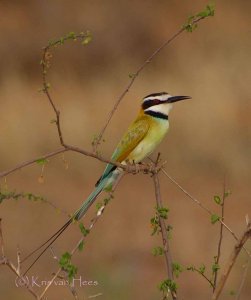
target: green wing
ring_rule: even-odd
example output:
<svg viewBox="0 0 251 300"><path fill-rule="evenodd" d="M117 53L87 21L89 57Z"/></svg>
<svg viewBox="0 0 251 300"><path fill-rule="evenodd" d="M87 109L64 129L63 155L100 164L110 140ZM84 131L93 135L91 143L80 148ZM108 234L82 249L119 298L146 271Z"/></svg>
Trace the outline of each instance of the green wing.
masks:
<svg viewBox="0 0 251 300"><path fill-rule="evenodd" d="M146 135L149 129L149 125L146 119L141 117L142 118L137 119L128 129L127 131L122 138L116 148L111 158L111 160L118 161L116 162L121 162L125 160L128 156L136 147ZM117 167L111 164L108 164L105 169L103 174L100 178L96 184L96 186L115 169Z"/></svg>

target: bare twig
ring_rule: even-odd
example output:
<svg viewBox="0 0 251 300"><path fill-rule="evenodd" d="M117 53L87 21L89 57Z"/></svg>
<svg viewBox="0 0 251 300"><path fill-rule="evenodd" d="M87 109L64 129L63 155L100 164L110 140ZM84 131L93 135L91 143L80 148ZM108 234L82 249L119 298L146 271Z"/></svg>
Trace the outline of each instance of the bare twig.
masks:
<svg viewBox="0 0 251 300"><path fill-rule="evenodd" d="M18 245L17 250L17 268L16 269L18 274L21 275L21 253Z"/></svg>
<svg viewBox="0 0 251 300"><path fill-rule="evenodd" d="M241 238L234 247L234 249L229 259L228 263L227 263L223 272L220 278L216 288L212 297L212 300L217 300L219 297L223 289L227 279L238 256L241 250L248 239L251 238L251 223L249 223L246 229Z"/></svg>
<svg viewBox="0 0 251 300"><path fill-rule="evenodd" d="M90 40L90 34L91 33L87 32L86 33L82 32L80 34L76 34L72 32L67 35L57 40L49 42L47 46L43 48L41 64L42 70L42 79L43 87L42 91L45 93L53 109L56 116L56 120L54 120L57 126L58 134L60 142L61 145L64 146L64 142L60 121L60 112L57 108L49 92L50 85L47 81L47 74L48 70L50 67L50 60L52 56L50 52L51 48L57 47L58 46L64 44L65 41L72 40L80 40L85 43L83 44L88 44Z"/></svg>
<svg viewBox="0 0 251 300"><path fill-rule="evenodd" d="M27 279L20 274L20 268L21 270L20 261L20 251L18 247L17 252L17 268L5 255L4 246L4 242L2 229L1 218L0 220L0 238L1 252L0 265L6 265L17 277L20 281L19 283L22 283L22 286L25 286L30 293L37 299L39 299L39 297L35 292L31 286L28 282Z"/></svg>
<svg viewBox="0 0 251 300"><path fill-rule="evenodd" d="M243 270L242 275L240 285L236 294L236 296L235 300L239 300L244 286L245 281L246 281L249 268L251 264L251 259L249 256L248 259L244 267L244 272Z"/></svg>
<svg viewBox="0 0 251 300"><path fill-rule="evenodd" d="M172 260L172 259L169 242L168 239L168 234L166 226L165 221L160 215L158 212L160 229L161 229L162 240L164 253L165 260L168 278L169 279L173 281ZM155 194L157 205L157 210L163 208L163 207L160 190L160 185L159 181L158 172L154 172L153 174L153 178L155 190ZM172 299L177 299L177 297L176 292L172 291L170 291L172 296ZM156 161L156 168L159 160L159 154L158 157Z"/></svg>
<svg viewBox="0 0 251 300"><path fill-rule="evenodd" d="M98 294L88 296L88 299L93 299L103 295L102 293L96 293Z"/></svg>
<svg viewBox="0 0 251 300"><path fill-rule="evenodd" d="M0 239L1 253L3 255L1 255L3 259L5 257L4 244L2 229L2 220L0 217Z"/></svg>
<svg viewBox="0 0 251 300"><path fill-rule="evenodd" d="M56 279L59 275L62 270L63 269L59 268L52 278L45 287L45 288L41 294L40 295L38 299L42 299L46 293L48 289L49 289L52 284Z"/></svg>
<svg viewBox="0 0 251 300"><path fill-rule="evenodd" d="M204 273L205 272L202 272L196 268L194 267L193 266L193 271L197 272L197 273L203 277L210 285L212 287L213 287L213 283L212 282Z"/></svg>
<svg viewBox="0 0 251 300"><path fill-rule="evenodd" d="M36 162L40 159L46 159L50 157L56 156L56 155L70 150L66 148L62 148L55 151L48 153L36 158L23 162L8 170L0 173L0 178L7 176L7 175L23 168L24 167L28 166Z"/></svg>
<svg viewBox="0 0 251 300"><path fill-rule="evenodd" d="M165 169L161 168L161 170L165 175L165 176L169 178L171 182L172 182L187 196L194 202L199 206L205 211L212 216L213 212L203 204L197 199L194 197L187 191L175 180L167 173ZM229 231L236 241L240 242L240 240L237 236L231 229L223 220L219 219L218 221ZM251 257L251 255L250 251L243 246L243 248L248 255L249 256Z"/></svg>
<svg viewBox="0 0 251 300"><path fill-rule="evenodd" d="M50 56L49 49L52 47L49 45L43 49L43 54L41 66L42 66L42 73L43 87L43 91L46 95L53 109L56 116L56 121L55 121L57 126L58 134L60 142L61 145L64 146L64 142L61 128L60 119L60 112L56 107L49 92L49 85L47 82L46 78L47 70L49 67L49 62Z"/></svg>
<svg viewBox="0 0 251 300"><path fill-rule="evenodd" d="M220 231L218 244L217 249L217 258L216 256L215 264L219 265L220 259L222 242L223 238L223 229L224 227L222 223L220 223ZM221 207L221 220L224 221L224 210L226 194L226 179L224 175L223 193L222 196L222 203L220 203ZM214 275L213 282L213 292L214 292L216 287L217 279L219 268L216 268Z"/></svg>

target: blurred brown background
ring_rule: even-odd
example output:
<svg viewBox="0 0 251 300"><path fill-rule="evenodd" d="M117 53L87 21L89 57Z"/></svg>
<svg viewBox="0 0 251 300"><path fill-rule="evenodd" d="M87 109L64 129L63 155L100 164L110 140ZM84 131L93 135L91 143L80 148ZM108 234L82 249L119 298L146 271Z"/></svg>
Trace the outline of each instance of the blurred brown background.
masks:
<svg viewBox="0 0 251 300"><path fill-rule="evenodd" d="M203 9L208 1L160 1L0 1L0 92L1 124L0 171L6 170L19 163L59 148L56 127L49 122L54 116L45 96L37 91L41 86L41 74L40 70L41 48L51 39L59 37L71 31L79 32L88 29L93 33L93 42L86 47L71 42L55 50L49 77L54 101L60 109L65 140L69 143L89 149L94 135L98 133L115 101L128 83L128 74L133 73L152 52L178 29L188 16ZM251 123L250 119L251 37L250 1L234 1L224 0L217 3L215 17L202 21L195 32L183 34L157 57L143 72L120 106L105 135L106 142L100 147L104 156L109 157L118 140L136 114L142 97L153 92L167 91L175 95L181 94L193 96L193 100L176 104L170 118L171 128L169 135L159 148L163 159L167 161L166 169L183 187L214 211L218 209L213 200L213 195L222 193L224 177L232 195L226 200L226 222L239 236L245 228L245 214L250 213L251 177ZM79 266L78 276L82 276L82 280L97 280L99 285L92 287L77 287L80 298L102 293L97 299L161 299L161 295L155 286L166 277L163 257L152 257L151 249L161 244L161 237L152 237L149 219L153 216L155 203L152 179L141 174L136 176L126 176L115 193L115 197L87 240L84 251L74 257L73 262ZM7 177L7 184L1 179L1 188L42 195L62 209L72 213L92 189L104 166L101 162L78 154L68 153L63 156L70 166L66 171L62 156L51 158L45 168L45 181L42 185L37 181L42 168L37 165L30 166ZM217 246L219 227L210 223L210 217L190 200L165 177L161 176L163 201L170 209L169 221L173 228L171 247L174 260L185 266L207 264L209 272ZM6 254L15 261L17 243L25 256L57 229L67 218L63 213L59 214L48 205L25 200L15 201L9 200L1 204ZM197 274L184 271L178 280L180 299L210 299L211 292L207 283ZM6 269L0 268L0 289L1 299L33 299L25 289L15 287L15 276ZM228 281L221 299L235 299L229 292L238 290L247 256L242 252ZM39 280L49 279L58 266L48 251L30 272L30 276L39 276ZM71 249L80 235L78 228L73 225L53 247L59 256L65 251ZM62 287L53 287L48 292L47 299L72 299L69 289ZM232 236L225 231L222 254L223 262L227 259L234 244ZM251 284L250 271L240 299L250 299ZM84 220L86 225L93 214L94 208Z"/></svg>

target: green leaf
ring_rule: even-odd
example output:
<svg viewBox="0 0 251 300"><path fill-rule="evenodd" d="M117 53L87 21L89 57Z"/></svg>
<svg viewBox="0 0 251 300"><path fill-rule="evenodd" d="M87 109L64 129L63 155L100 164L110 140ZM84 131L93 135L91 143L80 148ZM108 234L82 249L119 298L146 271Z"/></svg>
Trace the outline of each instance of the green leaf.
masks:
<svg viewBox="0 0 251 300"><path fill-rule="evenodd" d="M69 32L67 36L66 37L66 38L71 39L75 39L76 35L75 32Z"/></svg>
<svg viewBox="0 0 251 300"><path fill-rule="evenodd" d="M50 83L46 83L45 87L45 91L46 90L50 89L51 85Z"/></svg>
<svg viewBox="0 0 251 300"><path fill-rule="evenodd" d="M178 278L180 274L183 270L183 268L179 263L175 262L173 262L172 266L172 270L173 272L176 277L177 278Z"/></svg>
<svg viewBox="0 0 251 300"><path fill-rule="evenodd" d="M229 190L227 191L225 191L224 196L224 198L226 198L231 195L232 192Z"/></svg>
<svg viewBox="0 0 251 300"><path fill-rule="evenodd" d="M111 194L110 196L104 199L104 205L106 206L109 202L112 198L113 200L113 195Z"/></svg>
<svg viewBox="0 0 251 300"><path fill-rule="evenodd" d="M174 281L170 279L167 279L163 281L159 284L159 290L163 292L164 293L166 293L170 291L175 292L177 291L177 285L175 281L174 283Z"/></svg>
<svg viewBox="0 0 251 300"><path fill-rule="evenodd" d="M150 221L152 228L153 231L152 231L151 235L153 236L155 234L160 232L160 228L159 219L158 215L156 213L155 217L151 218Z"/></svg>
<svg viewBox="0 0 251 300"><path fill-rule="evenodd" d="M202 274L204 274L204 273L206 269L206 267L203 263L199 268L199 272Z"/></svg>
<svg viewBox="0 0 251 300"><path fill-rule="evenodd" d="M85 237L89 234L90 230L85 228L85 227L82 222L81 224L80 222L79 227L81 232L84 236Z"/></svg>
<svg viewBox="0 0 251 300"><path fill-rule="evenodd" d="M62 269L67 272L69 280L72 281L77 272L77 267L71 263L71 254L69 252L65 252L61 257L59 261L59 264Z"/></svg>
<svg viewBox="0 0 251 300"><path fill-rule="evenodd" d="M158 208L157 209L158 213L161 218L166 219L168 218L168 215L169 209L164 207L160 207Z"/></svg>
<svg viewBox="0 0 251 300"><path fill-rule="evenodd" d="M129 76L129 78L134 78L136 75L136 73L130 73Z"/></svg>
<svg viewBox="0 0 251 300"><path fill-rule="evenodd" d="M218 215L214 214L212 214L211 217L211 223L214 224L220 220L220 217Z"/></svg>
<svg viewBox="0 0 251 300"><path fill-rule="evenodd" d="M219 264L213 264L212 267L212 272L215 273L220 269L220 268Z"/></svg>
<svg viewBox="0 0 251 300"><path fill-rule="evenodd" d="M84 241L81 241L78 246L78 250L81 251L83 250L84 245Z"/></svg>
<svg viewBox="0 0 251 300"><path fill-rule="evenodd" d="M83 39L81 43L83 45L88 45L92 40L92 36L90 32L91 31L87 31L85 36L83 36Z"/></svg>
<svg viewBox="0 0 251 300"><path fill-rule="evenodd" d="M198 24L193 22L195 21L199 18L205 18L210 16L214 16L215 12L215 8L214 4L210 4L209 6L208 4L204 10L200 12L195 15L190 16L187 20L183 26L184 29L188 32L193 32L198 26Z"/></svg>
<svg viewBox="0 0 251 300"><path fill-rule="evenodd" d="M96 204L96 209L99 210L103 205L103 203L99 202Z"/></svg>
<svg viewBox="0 0 251 300"><path fill-rule="evenodd" d="M17 200L27 198L28 200L35 201L45 201L45 199L41 196L35 195L31 193L18 193L14 191L4 191L0 192L0 204L3 200L12 199Z"/></svg>
<svg viewBox="0 0 251 300"><path fill-rule="evenodd" d="M214 16L215 12L215 4L212 3L208 5L207 5L206 9L207 7L208 16Z"/></svg>
<svg viewBox="0 0 251 300"><path fill-rule="evenodd" d="M49 162L47 159L43 158L36 160L36 163L40 165L43 165Z"/></svg>
<svg viewBox="0 0 251 300"><path fill-rule="evenodd" d="M220 196L216 195L215 194L214 199L215 203L219 205L222 203Z"/></svg>
<svg viewBox="0 0 251 300"><path fill-rule="evenodd" d="M69 280L70 280L71 283L72 281L75 276L77 272L77 267L75 265L71 264L70 263L67 267L66 272L67 270Z"/></svg>
<svg viewBox="0 0 251 300"><path fill-rule="evenodd" d="M35 195L31 193L26 193L22 195L27 198L29 200L34 201L38 201L38 200L42 201L45 199L43 197Z"/></svg>
<svg viewBox="0 0 251 300"><path fill-rule="evenodd" d="M59 261L59 265L63 268L68 265L68 262L69 264L71 258L71 254L69 252L65 252L64 255L63 253Z"/></svg>
<svg viewBox="0 0 251 300"><path fill-rule="evenodd" d="M196 16L200 17L205 18L205 17L214 16L215 12L215 8L214 4L211 4L207 5L204 11L199 12Z"/></svg>
<svg viewBox="0 0 251 300"><path fill-rule="evenodd" d="M156 258L156 256L160 256L164 254L164 250L163 247L159 246L155 247L152 249L152 253Z"/></svg>

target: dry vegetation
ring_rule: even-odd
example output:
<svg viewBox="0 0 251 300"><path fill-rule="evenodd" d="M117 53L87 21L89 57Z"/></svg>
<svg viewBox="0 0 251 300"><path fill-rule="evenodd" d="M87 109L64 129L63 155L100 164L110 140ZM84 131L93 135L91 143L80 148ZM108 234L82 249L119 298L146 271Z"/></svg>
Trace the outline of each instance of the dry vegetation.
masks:
<svg viewBox="0 0 251 300"><path fill-rule="evenodd" d="M94 40L86 49L76 44L68 44L58 50L53 60L53 67L50 74L51 93L61 112L63 130L69 143L90 149L94 135L98 133L115 101L128 82L128 77L152 52L160 44L183 23L189 14L205 6L206 1L179 1L146 1L121 1L119 6L116 1L73 1L55 1L49 4L36 1L1 1L0 6L1 43L0 48L0 91L1 123L0 172L8 169L20 162L57 149L58 141L56 129L50 122L54 115L44 94L37 92L41 87L40 50L50 39L71 31L91 30ZM251 179L250 62L250 14L251 4L246 1L223 1L218 3L215 17L206 21L192 34L185 34L156 58L140 77L120 106L105 135L105 140L100 149L104 157L108 157L128 123L135 117L142 97L150 93L165 90L173 94L185 94L193 96L192 102L176 105L170 118L171 130L159 150L167 161L165 168L187 190L213 211L218 209L212 197L222 193L225 177L226 187L233 193L225 201L225 221L240 237L245 227L245 215L250 212ZM154 258L150 251L160 243L159 237L151 237L150 219L154 213L154 189L151 178L142 174L135 176L127 175L121 183L112 202L88 239L84 251L75 256L74 263L79 266L79 273L84 279L98 281L98 286L79 288L80 295L93 295L103 294L96 299L141 299L157 299L161 296L155 287L165 276L162 258ZM1 188L42 195L64 211L73 212L92 189L104 166L100 161L70 153L50 159L43 171L43 180L41 180L41 166L34 165L0 180ZM174 260L185 266L206 264L210 266L217 251L219 228L217 224L211 226L210 217L191 201L165 177L161 175L160 179L163 202L170 209L169 222L173 227L171 246ZM60 226L67 219L64 213L59 214L48 205L24 200L14 201L10 199L0 205L5 239L5 251L11 259L15 259L17 244L22 254L26 254ZM210 299L211 291L206 281L194 272L183 272L178 279L180 299ZM0 294L5 295L5 299L28 299L27 292L15 286L15 276L3 270L0 274ZM236 295L230 296L231 291L238 291L246 261L246 255L242 252L225 287L222 299L237 299ZM50 279L50 273L56 270L57 264L49 251L34 268L31 272L35 277L38 273L41 280ZM55 253L59 256L79 239L79 230L72 226L54 246ZM222 264L226 261L235 242L231 235L225 231L222 248ZM70 298L69 290L60 287L49 290L48 299ZM240 300L249 299L251 282L249 270ZM93 216L94 207L85 222Z"/></svg>

